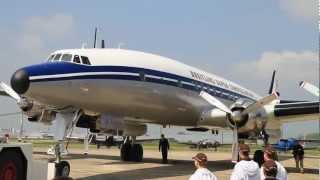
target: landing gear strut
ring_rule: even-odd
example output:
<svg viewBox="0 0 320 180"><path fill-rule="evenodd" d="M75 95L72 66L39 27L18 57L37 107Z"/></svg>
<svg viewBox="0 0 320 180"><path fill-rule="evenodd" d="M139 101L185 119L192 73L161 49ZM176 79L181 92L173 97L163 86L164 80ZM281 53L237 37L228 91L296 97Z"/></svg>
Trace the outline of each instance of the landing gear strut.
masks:
<svg viewBox="0 0 320 180"><path fill-rule="evenodd" d="M269 136L265 130L264 128L263 130L261 130L260 134L263 140L265 146L266 145L268 144Z"/></svg>
<svg viewBox="0 0 320 180"><path fill-rule="evenodd" d="M55 170L56 168L55 176L58 177L65 177L69 176L70 170L70 164L66 161L62 161L61 158L61 151L63 148L63 144L60 140L54 147L54 154L56 159L55 162Z"/></svg>
<svg viewBox="0 0 320 180"><path fill-rule="evenodd" d="M143 158L143 148L141 144L136 144L135 142L135 138L134 135L131 139L131 143L128 136L125 140L121 147L120 152L120 156L122 161L128 161L141 162Z"/></svg>
<svg viewBox="0 0 320 180"><path fill-rule="evenodd" d="M72 134L72 130L77 121L82 114L79 109L78 111L71 113L65 113L61 114L63 119L59 119L57 122L57 127L55 128L59 129L56 131L55 138L58 142L54 147L54 154L56 159L55 162L55 166L56 170L55 175L57 177L68 177L70 172L70 164L66 161L62 161L61 158L61 154L63 153L64 149L63 141L64 141L67 134Z"/></svg>

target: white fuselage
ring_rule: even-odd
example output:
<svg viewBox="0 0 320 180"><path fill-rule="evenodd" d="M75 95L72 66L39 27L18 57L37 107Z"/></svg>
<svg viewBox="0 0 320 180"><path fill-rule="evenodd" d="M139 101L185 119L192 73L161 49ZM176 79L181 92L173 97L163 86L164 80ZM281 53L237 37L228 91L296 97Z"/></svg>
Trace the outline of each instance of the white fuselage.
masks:
<svg viewBox="0 0 320 180"><path fill-rule="evenodd" d="M25 68L30 76L30 87L25 96L29 97L35 100L58 108L62 108L70 106L102 114L105 113L115 116L123 117L132 121L185 126L196 126L203 112L207 111L214 108L199 96L199 91L204 90L229 106L238 100L242 99L253 102L260 97L254 93L234 83L217 76L179 62L174 60L151 54L136 51L116 49L71 49L57 51L52 54L67 54L85 56L89 58L91 65L79 64L71 62L53 61L42 64L31 66ZM212 122L212 126L226 127L226 121L222 121Z"/></svg>

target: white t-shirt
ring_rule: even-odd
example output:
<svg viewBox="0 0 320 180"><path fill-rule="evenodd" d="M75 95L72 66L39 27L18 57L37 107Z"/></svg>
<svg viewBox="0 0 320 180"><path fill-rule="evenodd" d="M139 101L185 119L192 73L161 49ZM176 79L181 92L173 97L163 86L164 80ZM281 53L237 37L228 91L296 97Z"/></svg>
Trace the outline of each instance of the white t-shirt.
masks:
<svg viewBox="0 0 320 180"><path fill-rule="evenodd" d="M260 178L260 172L259 167L257 163L251 160L252 161L248 161L242 160L236 164L231 175L230 180L259 180Z"/></svg>
<svg viewBox="0 0 320 180"><path fill-rule="evenodd" d="M275 161L275 162L277 166L277 173L276 178L279 180L285 180L289 179L287 177L287 173L285 168L277 161ZM263 167L261 167L260 174L261 180L264 180L265 178L264 172L263 171Z"/></svg>
<svg viewBox="0 0 320 180"><path fill-rule="evenodd" d="M216 176L206 168L198 168L194 173L189 179L190 180L217 180Z"/></svg>

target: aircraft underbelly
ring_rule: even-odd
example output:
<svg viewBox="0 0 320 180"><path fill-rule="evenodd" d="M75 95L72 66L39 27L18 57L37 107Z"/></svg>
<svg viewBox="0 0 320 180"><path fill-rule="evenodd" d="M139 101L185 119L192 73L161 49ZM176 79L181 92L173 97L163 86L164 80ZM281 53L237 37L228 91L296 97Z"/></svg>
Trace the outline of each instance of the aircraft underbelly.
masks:
<svg viewBox="0 0 320 180"><path fill-rule="evenodd" d="M117 116L128 117L137 121L148 121L151 123L176 125L187 126L195 126L200 117L201 113L212 108L207 102L200 98L197 92L173 86L162 85L149 82L138 81L93 79L95 80L50 81L52 82L39 82L31 84L30 93L27 95L43 103L50 104L61 107L71 105L75 107L101 113L106 113ZM220 124L225 126L225 123Z"/></svg>

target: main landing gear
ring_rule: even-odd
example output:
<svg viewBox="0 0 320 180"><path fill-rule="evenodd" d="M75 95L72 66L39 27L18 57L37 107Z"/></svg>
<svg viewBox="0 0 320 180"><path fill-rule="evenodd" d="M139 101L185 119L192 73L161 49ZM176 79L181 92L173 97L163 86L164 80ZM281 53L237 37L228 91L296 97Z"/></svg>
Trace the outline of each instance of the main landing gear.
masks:
<svg viewBox="0 0 320 180"><path fill-rule="evenodd" d="M136 144L135 142L135 138L133 135L130 142L129 137L126 137L126 138L123 144L122 143L120 155L122 161L126 161L141 162L143 158L143 148L141 144Z"/></svg>

